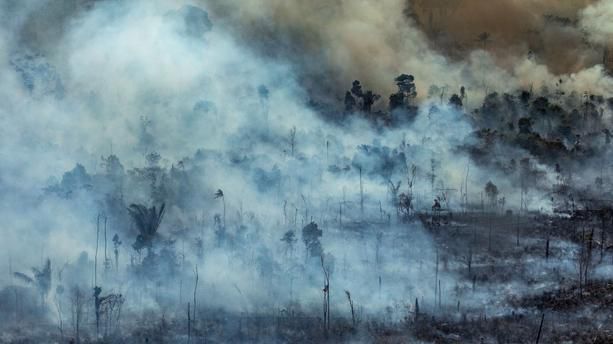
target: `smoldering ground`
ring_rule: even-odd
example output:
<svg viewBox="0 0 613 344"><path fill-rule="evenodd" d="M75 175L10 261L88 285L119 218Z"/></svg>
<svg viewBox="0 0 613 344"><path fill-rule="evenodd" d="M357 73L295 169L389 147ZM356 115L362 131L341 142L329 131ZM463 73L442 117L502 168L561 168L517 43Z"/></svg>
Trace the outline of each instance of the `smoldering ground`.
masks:
<svg viewBox="0 0 613 344"><path fill-rule="evenodd" d="M531 209L553 215L552 185L570 185L578 208L581 197L604 197L610 181L602 179L596 192L592 182L610 168L599 162L611 153L598 131L609 125L611 109L605 101L583 99L583 92L610 98L611 80L595 62L571 64L513 56L512 63L500 59L497 47L469 49L459 57L438 49L427 31L406 12L406 2L306 2L202 3L155 1L29 1L2 4L1 59L2 196L3 236L0 247L5 255L1 316L7 320L1 340L14 341L47 333L65 338L135 342L144 339L173 341L200 338L231 340L215 328L224 328L239 340L268 341L270 334L240 328L243 318L294 316L305 324L279 341L329 332L324 317L331 315L333 327L349 326L356 331L344 340L371 341L379 335L376 328L414 322L421 313L446 317L442 309L457 309L451 318L461 318L461 311L504 316L514 312L496 283L484 281L492 253L477 244L494 222L502 225L492 233L503 245L509 233L499 232L508 219L497 212L521 210L525 222ZM416 76L415 117L400 123L388 118L386 97L375 103L372 111L342 109L342 97L356 78L366 89L385 95L395 92L394 78L403 73ZM543 287L558 285L560 275L572 276L576 267L574 255L587 242L566 234L551 242L554 264L534 251L544 240L527 233L521 258L536 263ZM485 214L486 218L463 218L451 223L459 235L445 243L433 228L432 204L435 197L448 209ZM595 133L578 143L571 134L558 135L560 118L583 106L599 114L580 133ZM164 210L161 224L147 245L142 243L142 227L127 209L133 203ZM593 40L601 43L607 27L596 25L598 10L578 4L562 10L577 18ZM102 287L102 296L122 296L121 315L107 311L102 326L96 324L95 286ZM502 283L518 297L530 295L532 269ZM552 142L562 136L559 162L525 142ZM535 117L534 123L522 127L525 132L507 128L505 120L519 127L515 106ZM465 85L468 95L460 106L447 100ZM559 118L545 121L535 114L547 113L560 102ZM34 323L32 333L15 331L15 324L26 320ZM321 316L322 288L330 298L328 315ZM483 195L488 180L497 184L495 196ZM516 94L533 84L527 105ZM530 160L524 174L514 165L527 156ZM538 95L552 99L543 106ZM185 320L188 301L193 313ZM560 69L571 74L554 75ZM468 227L479 230L479 238Z"/></svg>

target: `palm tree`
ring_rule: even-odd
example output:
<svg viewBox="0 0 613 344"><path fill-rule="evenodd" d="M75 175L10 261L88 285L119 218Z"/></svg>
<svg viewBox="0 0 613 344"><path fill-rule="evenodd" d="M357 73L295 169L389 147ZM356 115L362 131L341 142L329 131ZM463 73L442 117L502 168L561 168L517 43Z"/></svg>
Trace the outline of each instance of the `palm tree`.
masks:
<svg viewBox="0 0 613 344"><path fill-rule="evenodd" d="M35 285L39 292L41 297L41 305L44 305L46 297L51 287L51 266L50 259L47 259L41 270L35 267L32 267L33 276L30 276L24 273L18 272L14 272L14 276L27 283Z"/></svg>
<svg viewBox="0 0 613 344"><path fill-rule="evenodd" d="M223 223L224 229L226 226L226 207L224 194L222 190L220 189L218 189L214 195L215 199L217 199L221 198L223 203Z"/></svg>
<svg viewBox="0 0 613 344"><path fill-rule="evenodd" d="M149 208L143 205L137 204L132 204L128 207L128 211L137 227L139 231L136 240L132 246L136 251L140 252L141 249L145 247L151 251L153 238L154 238L161 223L165 209L165 204L163 203L160 207L158 212L156 206Z"/></svg>

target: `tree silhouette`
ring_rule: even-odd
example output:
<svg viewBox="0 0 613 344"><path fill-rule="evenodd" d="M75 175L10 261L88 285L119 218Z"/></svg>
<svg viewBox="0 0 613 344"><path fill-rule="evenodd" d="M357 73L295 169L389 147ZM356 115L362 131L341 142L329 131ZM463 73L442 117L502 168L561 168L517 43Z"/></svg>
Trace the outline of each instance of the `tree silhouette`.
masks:
<svg viewBox="0 0 613 344"><path fill-rule="evenodd" d="M354 96L360 100L360 110L366 113L370 113L375 102L379 100L381 97L380 95L376 94L371 90L363 91L362 86L358 80L353 80L351 91L346 93L345 98L345 107L347 111L351 110L354 106L358 105L356 100L352 97Z"/></svg>
<svg viewBox="0 0 613 344"><path fill-rule="evenodd" d="M293 255L294 245L297 240L295 237L295 232L292 230L288 230L287 233L286 231L281 239L282 243L283 241L286 245L286 255L289 251L291 257L292 253Z"/></svg>
<svg viewBox="0 0 613 344"><path fill-rule="evenodd" d="M453 94L449 100L449 106L453 108L458 111L462 109L463 105L462 98L456 94Z"/></svg>
<svg viewBox="0 0 613 344"><path fill-rule="evenodd" d="M480 44L481 44L483 51L486 48L487 44L491 42L491 34L487 32L482 32L477 36L476 41Z"/></svg>
<svg viewBox="0 0 613 344"><path fill-rule="evenodd" d="M131 246L138 252L146 247L149 251L152 247L152 242L164 216L165 206L164 202L158 210L155 206L148 208L146 206L138 204L132 204L128 207L128 211L134 222L139 232L134 243Z"/></svg>
<svg viewBox="0 0 613 344"><path fill-rule="evenodd" d="M485 189L486 196L488 197L490 204L490 205L495 206L497 202L497 197L499 193L497 186L490 181L489 180L486 184Z"/></svg>
<svg viewBox="0 0 613 344"><path fill-rule="evenodd" d="M225 197L223 191L220 189L219 189L215 192L214 197L216 199L222 198L223 208L223 226L225 229L226 225L226 210Z"/></svg>
<svg viewBox="0 0 613 344"><path fill-rule="evenodd" d="M33 284L37 289L40 295L41 299L41 305L44 305L46 297L51 287L51 266L50 259L47 259L41 270L35 267L32 267L33 276L30 276L24 273L20 272L14 272L14 276L27 283L28 284Z"/></svg>
<svg viewBox="0 0 613 344"><path fill-rule="evenodd" d="M122 242L119 238L118 234L116 233L113 237L112 239L114 247L114 253L115 259L116 271L118 271L118 267L119 249L120 245L121 247Z"/></svg>
<svg viewBox="0 0 613 344"><path fill-rule="evenodd" d="M315 222L311 222L302 229L302 238L308 253L309 257L317 257L322 255L323 251L320 241L323 231L319 229Z"/></svg>

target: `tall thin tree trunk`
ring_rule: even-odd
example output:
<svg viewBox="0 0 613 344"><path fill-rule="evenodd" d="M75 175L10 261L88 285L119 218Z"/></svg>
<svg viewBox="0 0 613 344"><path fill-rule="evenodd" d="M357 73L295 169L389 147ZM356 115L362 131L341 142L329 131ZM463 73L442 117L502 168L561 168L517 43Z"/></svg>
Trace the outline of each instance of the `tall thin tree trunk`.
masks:
<svg viewBox="0 0 613 344"><path fill-rule="evenodd" d="M539 344L540 339L541 335L542 329L544 318L544 314L543 312L541 319L537 336L536 340L536 344Z"/></svg>
<svg viewBox="0 0 613 344"><path fill-rule="evenodd" d="M441 282L440 278L438 281L438 306L440 310L442 303L441 299L442 299Z"/></svg>
<svg viewBox="0 0 613 344"><path fill-rule="evenodd" d="M117 248L114 251L115 260L116 272L117 274L119 270L118 265L118 260L119 252Z"/></svg>
<svg viewBox="0 0 613 344"><path fill-rule="evenodd" d="M516 230L516 245L518 248L519 244L520 228L520 215L519 213L517 217Z"/></svg>
<svg viewBox="0 0 613 344"><path fill-rule="evenodd" d="M188 339L188 343L190 342L191 338L191 315L190 304L188 301L187 314L188 319L187 323Z"/></svg>
<svg viewBox="0 0 613 344"><path fill-rule="evenodd" d="M359 172L360 190L360 205L361 215L365 214L364 213L364 201L363 192L362 173L362 169L363 168L359 167Z"/></svg>
<svg viewBox="0 0 613 344"><path fill-rule="evenodd" d="M108 261L107 254L107 218L105 215L104 220L104 272L106 277L107 269L108 265L107 264L107 259Z"/></svg>
<svg viewBox="0 0 613 344"><path fill-rule="evenodd" d="M488 250L491 251L492 247L492 214L490 214L489 217L489 223L488 240Z"/></svg>
<svg viewBox="0 0 613 344"><path fill-rule="evenodd" d="M196 297L198 282L199 278L198 271L198 267L196 264L195 271L195 282L193 296L193 319L195 325L196 319Z"/></svg>
<svg viewBox="0 0 613 344"><path fill-rule="evenodd" d="M601 221L601 235L600 242L601 240L600 249L600 262L602 262L604 254L605 242L606 242L605 223L605 218L604 214L602 214Z"/></svg>
<svg viewBox="0 0 613 344"><path fill-rule="evenodd" d="M99 229L100 215L99 213L97 217L96 232L96 240L95 251L94 270L94 286L97 286L97 257L98 253L99 233Z"/></svg>
<svg viewBox="0 0 613 344"><path fill-rule="evenodd" d="M226 195L222 196L223 210L223 220L224 230L226 227L226 209L225 196Z"/></svg>
<svg viewBox="0 0 613 344"><path fill-rule="evenodd" d="M434 301L434 305L436 308L437 303L438 287L438 275L439 261L439 257L438 248L436 254L435 273L435 282Z"/></svg>

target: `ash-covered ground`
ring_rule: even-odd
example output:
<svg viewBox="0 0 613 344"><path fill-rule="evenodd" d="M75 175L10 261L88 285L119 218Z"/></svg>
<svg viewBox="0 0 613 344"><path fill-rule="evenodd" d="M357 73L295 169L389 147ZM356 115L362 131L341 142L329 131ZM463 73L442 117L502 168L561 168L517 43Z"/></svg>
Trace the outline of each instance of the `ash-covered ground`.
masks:
<svg viewBox="0 0 613 344"><path fill-rule="evenodd" d="M613 1L484 2L469 0L439 1L307 1L28 0L0 2L0 218L0 343L613 343L613 147L612 25Z"/></svg>

